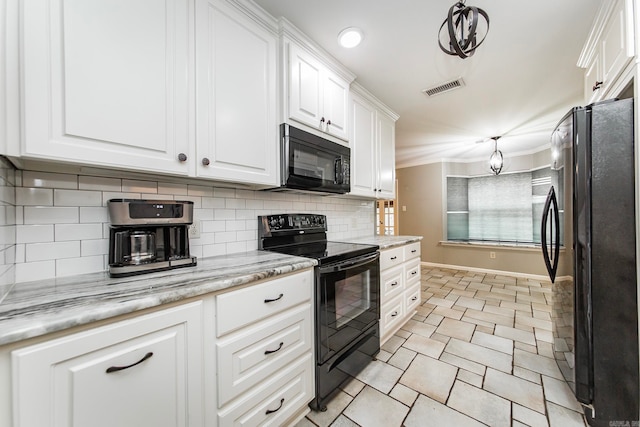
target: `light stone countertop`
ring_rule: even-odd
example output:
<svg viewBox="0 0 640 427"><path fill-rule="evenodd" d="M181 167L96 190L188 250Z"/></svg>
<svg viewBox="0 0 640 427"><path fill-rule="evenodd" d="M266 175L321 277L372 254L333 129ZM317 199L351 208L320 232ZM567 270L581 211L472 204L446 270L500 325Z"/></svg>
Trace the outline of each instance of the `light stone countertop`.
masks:
<svg viewBox="0 0 640 427"><path fill-rule="evenodd" d="M0 345L6 344L137 311L209 293L216 292L268 278L316 266L316 260L263 251L252 251L224 256L198 259L197 266L176 269L122 278L110 278L106 272L14 284L0 301ZM381 250L420 241L423 236L371 236L346 240L350 242L378 245Z"/></svg>
<svg viewBox="0 0 640 427"><path fill-rule="evenodd" d="M370 244L374 244L379 246L380 250L388 249L394 247L403 245L415 242L418 242L424 238L421 236L407 236L409 235L401 236L382 236L374 235L374 236L355 238L357 239L349 239L349 242L357 243Z"/></svg>
<svg viewBox="0 0 640 427"><path fill-rule="evenodd" d="M14 284L0 303L0 345L14 342L144 309L238 286L315 266L317 260L261 251L250 252L198 259L196 266L182 268L122 278L110 278L106 272Z"/></svg>

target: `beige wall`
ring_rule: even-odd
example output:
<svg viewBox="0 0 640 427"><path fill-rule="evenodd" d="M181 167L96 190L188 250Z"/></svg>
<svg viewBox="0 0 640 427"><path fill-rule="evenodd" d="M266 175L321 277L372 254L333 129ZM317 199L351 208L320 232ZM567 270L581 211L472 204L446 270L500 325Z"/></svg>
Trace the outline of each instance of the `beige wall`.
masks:
<svg viewBox="0 0 640 427"><path fill-rule="evenodd" d="M466 163L436 163L397 169L398 190L399 233L405 235L422 235L422 261L435 263L547 276L540 248L512 248L501 246L482 246L459 244L441 244L445 238L446 216L446 190L445 186L447 174L468 176L486 174L486 162ZM543 152L504 160L510 171L527 170L542 167L549 157L549 152ZM563 259L568 257L571 249L565 249L561 254L558 276L571 275L571 265ZM495 259L490 258L490 252L495 252Z"/></svg>

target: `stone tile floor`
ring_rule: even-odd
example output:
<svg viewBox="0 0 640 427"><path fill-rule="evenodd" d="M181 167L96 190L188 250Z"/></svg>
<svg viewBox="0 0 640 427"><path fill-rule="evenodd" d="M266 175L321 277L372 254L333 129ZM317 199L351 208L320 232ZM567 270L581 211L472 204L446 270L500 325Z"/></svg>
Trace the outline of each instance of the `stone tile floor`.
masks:
<svg viewBox="0 0 640 427"><path fill-rule="evenodd" d="M422 426L532 426L570 427L586 425L579 406L553 357L552 306L551 284L517 277L426 267L422 266L422 303L416 315L384 344L376 360L371 362L357 377L345 383L328 405L327 412L310 412L296 427L317 426L360 426L365 427Z"/></svg>

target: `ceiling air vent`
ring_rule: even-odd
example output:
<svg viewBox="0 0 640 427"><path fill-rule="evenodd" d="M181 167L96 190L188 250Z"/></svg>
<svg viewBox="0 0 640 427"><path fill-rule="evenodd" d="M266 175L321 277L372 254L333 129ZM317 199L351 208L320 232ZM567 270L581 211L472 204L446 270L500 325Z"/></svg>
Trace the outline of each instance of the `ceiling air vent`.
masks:
<svg viewBox="0 0 640 427"><path fill-rule="evenodd" d="M423 90L422 92L429 96L433 96L447 92L451 91L464 86L464 82L462 78L457 78L457 79L443 83L433 87Z"/></svg>

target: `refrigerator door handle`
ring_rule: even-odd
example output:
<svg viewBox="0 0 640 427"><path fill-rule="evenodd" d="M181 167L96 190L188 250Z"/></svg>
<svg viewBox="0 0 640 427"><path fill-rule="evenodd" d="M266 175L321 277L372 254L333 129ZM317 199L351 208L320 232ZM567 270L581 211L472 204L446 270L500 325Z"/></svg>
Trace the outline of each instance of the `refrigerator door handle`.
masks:
<svg viewBox="0 0 640 427"><path fill-rule="evenodd" d="M544 261L552 283L554 283L558 267L559 247L559 216L557 200L554 187L552 186L547 196L544 207L541 225L541 243ZM547 245L547 224L549 224L551 241ZM548 216L552 213L551 217Z"/></svg>

